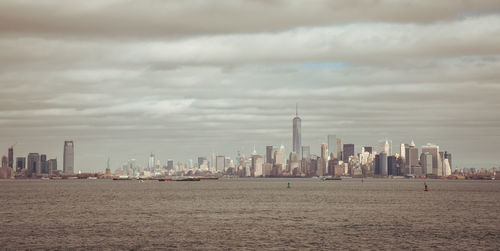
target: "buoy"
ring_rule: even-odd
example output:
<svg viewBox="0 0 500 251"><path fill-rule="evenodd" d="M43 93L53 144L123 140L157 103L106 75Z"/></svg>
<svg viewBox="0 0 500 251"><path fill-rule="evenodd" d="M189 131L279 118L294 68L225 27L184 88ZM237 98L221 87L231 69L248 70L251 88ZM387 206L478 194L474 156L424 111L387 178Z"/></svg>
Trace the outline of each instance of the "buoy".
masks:
<svg viewBox="0 0 500 251"><path fill-rule="evenodd" d="M291 185L289 181L288 184L288 188L291 188Z"/></svg>
<svg viewBox="0 0 500 251"><path fill-rule="evenodd" d="M428 187L426 183L424 181L424 188L425 186L424 191L428 191Z"/></svg>

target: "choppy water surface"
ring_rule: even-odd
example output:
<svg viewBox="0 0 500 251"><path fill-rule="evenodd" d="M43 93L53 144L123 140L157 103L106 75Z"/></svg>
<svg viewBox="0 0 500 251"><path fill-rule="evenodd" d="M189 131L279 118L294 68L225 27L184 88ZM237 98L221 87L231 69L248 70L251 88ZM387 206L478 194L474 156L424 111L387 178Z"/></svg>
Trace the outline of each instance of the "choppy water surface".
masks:
<svg viewBox="0 0 500 251"><path fill-rule="evenodd" d="M358 179L322 182L312 179L240 179L196 182L119 181L101 180L22 180L0 182L0 248L17 249L226 249L332 249L336 248L367 249L466 249L475 250L479 248L500 249L500 181L454 181L426 180L431 190L424 193L423 180L390 180L370 179L362 182ZM291 188L286 187L290 180Z"/></svg>

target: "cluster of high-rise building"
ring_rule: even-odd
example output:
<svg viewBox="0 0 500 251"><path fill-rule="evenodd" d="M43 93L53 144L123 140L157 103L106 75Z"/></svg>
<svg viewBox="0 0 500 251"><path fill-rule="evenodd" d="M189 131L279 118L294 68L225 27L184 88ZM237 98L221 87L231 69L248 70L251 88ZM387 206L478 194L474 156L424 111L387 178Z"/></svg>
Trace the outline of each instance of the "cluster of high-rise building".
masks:
<svg viewBox="0 0 500 251"><path fill-rule="evenodd" d="M393 153L393 146L392 141L388 139L380 140L377 147L369 146L362 146L357 154L355 144L342 144L341 138L334 134L326 135L324 143L318 146L319 150L318 155L312 153L311 147L302 145L301 119L298 115L298 108L296 108L296 114L292 121L292 151L287 153L284 146L266 146L264 155L259 155L255 149L248 156L239 152L234 160L229 156L212 154L211 158L203 157L198 157L197 161L190 160L176 163L171 158L162 163L152 152L145 167L139 165L135 159L128 160L115 170L115 176L139 177L215 175L222 175L244 177L305 177L328 176L375 177L402 176L421 177L446 177L452 175L452 154L447 151L442 151L439 146L431 144L424 145L419 149L412 140L409 144L404 143L400 145L399 153ZM45 154L29 153L27 157L17 157L14 162L14 150L12 146L8 150L8 156L3 156L0 171L0 178L57 176L64 175L72 175L74 171L74 146L73 141L64 141L63 168L62 173L57 166L57 159L48 159ZM467 172L480 176L488 172L471 170ZM111 176L108 159L106 175ZM455 170L455 174L461 171ZM465 173L466 169L460 172Z"/></svg>
<svg viewBox="0 0 500 251"><path fill-rule="evenodd" d="M48 159L46 154L34 153L30 153L25 157L16 157L14 162L14 146L8 148L8 155L2 157L2 166L0 169L0 178L4 179L15 178L31 178L50 177L64 175L70 175L74 173L74 148L73 141L64 141L63 168L62 172L58 168L57 158Z"/></svg>
<svg viewBox="0 0 500 251"><path fill-rule="evenodd" d="M244 177L278 177L287 176L300 177L331 176L374 177L397 176L438 177L448 176L452 174L452 153L445 151L441 151L438 145L426 144L420 148L416 147L413 141L408 144L402 144L399 153L393 153L393 146L392 141L388 139L380 140L377 146L361 146L360 152L356 152L355 144L342 144L341 138L334 134L326 135L325 142L319 146L319 155L313 154L310 146L302 145L301 119L298 114L298 107L296 107L296 114L292 121L292 151L287 153L284 146L266 146L264 155L258 155L254 147L254 152L246 156L239 152L234 160L229 156L212 154L211 158L199 157L196 164L191 160L184 163L178 162L174 165L174 160L169 160L163 165L152 153L146 168L139 167L134 159L123 164L121 168L117 170L117 174L136 177L143 176L186 175L200 175L213 174Z"/></svg>

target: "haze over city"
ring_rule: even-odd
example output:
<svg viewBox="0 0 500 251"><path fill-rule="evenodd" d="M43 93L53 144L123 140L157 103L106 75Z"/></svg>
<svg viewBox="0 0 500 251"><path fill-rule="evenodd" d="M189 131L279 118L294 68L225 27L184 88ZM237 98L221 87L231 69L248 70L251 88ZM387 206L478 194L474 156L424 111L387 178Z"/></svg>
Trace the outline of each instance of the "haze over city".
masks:
<svg viewBox="0 0 500 251"><path fill-rule="evenodd" d="M56 1L21 2L0 1L0 150L15 144L16 156L25 156L30 152L41 152L62 161L63 141L75 141L75 171L104 170L108 156L115 168L132 157L145 166L152 151L161 160L184 161L213 153L236 157L237 151L251 153L255 144L258 154L264 154L266 145L284 145L289 153L292 148L292 122L297 102L302 120L302 145L310 145L312 153L319 154L321 143L326 143L328 134L335 134L345 143L355 143L357 153L363 145L377 146L378 140L390 138L394 146L414 140L417 146L435 143L453 153L454 166L488 168L499 165L496 148L500 143L499 95L500 43L500 4L496 1L441 1L437 3L400 1L303 1L220 1L216 3L192 1L66 1L63 5Z"/></svg>

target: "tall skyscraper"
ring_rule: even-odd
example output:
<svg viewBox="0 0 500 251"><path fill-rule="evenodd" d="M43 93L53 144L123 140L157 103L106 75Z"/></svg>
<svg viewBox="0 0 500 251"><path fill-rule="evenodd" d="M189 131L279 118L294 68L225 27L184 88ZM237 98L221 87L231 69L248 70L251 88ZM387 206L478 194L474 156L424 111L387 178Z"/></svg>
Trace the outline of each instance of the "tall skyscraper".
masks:
<svg viewBox="0 0 500 251"><path fill-rule="evenodd" d="M48 172L48 167L47 158L46 154L41 154L40 157L40 163L41 169L41 173L47 174Z"/></svg>
<svg viewBox="0 0 500 251"><path fill-rule="evenodd" d="M297 155L297 157L300 161L302 158L302 154L301 149L302 151L301 138L301 120L298 116L298 104L296 107L296 116L293 120L293 153L294 151Z"/></svg>
<svg viewBox="0 0 500 251"><path fill-rule="evenodd" d="M268 163L273 164L274 160L273 162L273 146L266 146L266 163Z"/></svg>
<svg viewBox="0 0 500 251"><path fill-rule="evenodd" d="M337 159L342 160L343 160L342 148L340 147L342 147L341 140L342 139L338 138L336 140L337 157Z"/></svg>
<svg viewBox="0 0 500 251"><path fill-rule="evenodd" d="M155 164L155 155L152 153L151 153L149 158L147 171L153 171Z"/></svg>
<svg viewBox="0 0 500 251"><path fill-rule="evenodd" d="M337 158L337 160L339 156L337 156L337 139L336 135L329 135L327 136L328 150L328 156L329 156L333 153Z"/></svg>
<svg viewBox="0 0 500 251"><path fill-rule="evenodd" d="M65 141L64 144L63 164L63 173L66 174L73 174L74 172L74 145L73 141Z"/></svg>
<svg viewBox="0 0 500 251"><path fill-rule="evenodd" d="M13 168L14 166L14 160L13 147L9 147L11 148L8 148L8 167Z"/></svg>
<svg viewBox="0 0 500 251"><path fill-rule="evenodd" d="M27 172L26 173L28 177L31 177L32 175L36 175L40 169L40 157L38 153L29 153L28 156Z"/></svg>

